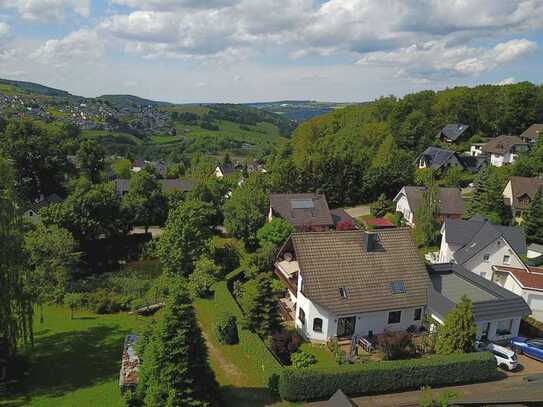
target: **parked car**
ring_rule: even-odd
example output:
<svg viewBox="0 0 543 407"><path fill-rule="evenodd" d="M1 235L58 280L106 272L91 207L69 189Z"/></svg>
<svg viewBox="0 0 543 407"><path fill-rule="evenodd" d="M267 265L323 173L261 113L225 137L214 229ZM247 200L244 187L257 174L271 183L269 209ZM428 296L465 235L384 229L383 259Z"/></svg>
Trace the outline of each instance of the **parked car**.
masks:
<svg viewBox="0 0 543 407"><path fill-rule="evenodd" d="M518 365L518 360L517 356L514 351L508 349L502 346L495 344L491 342L481 341L475 341L475 351L487 351L492 353L495 357L498 366L503 369L511 371L515 369Z"/></svg>
<svg viewBox="0 0 543 407"><path fill-rule="evenodd" d="M543 339L529 339L522 337L515 337L511 339L511 348L520 354L525 354L525 355L543 362Z"/></svg>

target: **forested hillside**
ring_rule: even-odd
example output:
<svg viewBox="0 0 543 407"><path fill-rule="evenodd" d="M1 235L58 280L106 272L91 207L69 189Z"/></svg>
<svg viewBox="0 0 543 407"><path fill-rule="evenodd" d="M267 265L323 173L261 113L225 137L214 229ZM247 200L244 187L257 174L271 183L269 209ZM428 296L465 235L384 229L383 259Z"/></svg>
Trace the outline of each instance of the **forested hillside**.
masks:
<svg viewBox="0 0 543 407"><path fill-rule="evenodd" d="M295 132L290 146L277 154L274 161L274 189L286 191L324 191L333 206L373 201L382 191L391 197L404 185L414 181L414 157L428 146L436 143L436 133L448 123L465 123L474 127L475 133L472 141L485 137L491 137L502 134L519 134L532 124L543 121L543 87L524 82L518 84L503 86L484 85L473 88L461 87L437 92L425 91L408 95L402 98L384 97L370 103L348 107L313 119L300 125Z"/></svg>

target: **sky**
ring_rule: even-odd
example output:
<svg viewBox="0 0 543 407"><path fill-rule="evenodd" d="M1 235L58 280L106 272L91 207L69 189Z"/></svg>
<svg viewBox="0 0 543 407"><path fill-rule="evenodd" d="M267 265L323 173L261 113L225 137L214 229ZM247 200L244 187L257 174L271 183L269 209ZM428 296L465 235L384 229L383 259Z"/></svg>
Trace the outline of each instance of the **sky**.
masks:
<svg viewBox="0 0 543 407"><path fill-rule="evenodd" d="M37 82L88 97L109 93L133 94L152 99L183 103L204 102L247 102L281 100L364 101L391 94L399 96L424 89L441 89L458 85L507 84L526 80L541 84L543 68L543 0L166 0L0 0L0 77Z"/></svg>

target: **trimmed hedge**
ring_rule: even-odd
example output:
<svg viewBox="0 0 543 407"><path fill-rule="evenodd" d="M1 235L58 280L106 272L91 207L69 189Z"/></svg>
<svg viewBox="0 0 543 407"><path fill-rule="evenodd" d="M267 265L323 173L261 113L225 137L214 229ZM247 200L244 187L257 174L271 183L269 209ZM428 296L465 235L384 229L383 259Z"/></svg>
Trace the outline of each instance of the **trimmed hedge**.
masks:
<svg viewBox="0 0 543 407"><path fill-rule="evenodd" d="M484 381L488 380L494 377L496 373L496 362L494 356L488 352L476 352L478 353L461 354L397 361L387 361L341 366L334 368L318 368L304 369L286 368L281 372L279 380L279 391L281 398L291 401L298 401L330 398L339 388L349 395L355 395L390 392L411 389L417 389L423 386L437 386Z"/></svg>

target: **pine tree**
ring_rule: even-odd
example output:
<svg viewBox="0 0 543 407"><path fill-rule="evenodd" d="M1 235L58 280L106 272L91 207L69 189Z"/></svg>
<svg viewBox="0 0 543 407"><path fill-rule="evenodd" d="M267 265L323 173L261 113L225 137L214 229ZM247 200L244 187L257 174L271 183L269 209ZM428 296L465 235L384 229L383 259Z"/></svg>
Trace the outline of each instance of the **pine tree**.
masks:
<svg viewBox="0 0 543 407"><path fill-rule="evenodd" d="M250 298L245 301L245 313L246 317L245 324L248 329L258 334L262 337L266 337L277 331L280 325L280 321L277 306L277 302L273 294L271 276L267 272L262 272L255 277L255 289L251 291Z"/></svg>
<svg viewBox="0 0 543 407"><path fill-rule="evenodd" d="M461 300L452 311L447 314L443 325L439 328L436 340L436 353L440 354L465 353L473 351L477 332L477 327L474 320L471 301L464 295Z"/></svg>
<svg viewBox="0 0 543 407"><path fill-rule="evenodd" d="M484 166L477 175L474 184L474 190L473 195L466 208L465 217L468 219L472 217L476 214L481 212L481 207L482 197L485 193L488 181L489 175L489 166Z"/></svg>
<svg viewBox="0 0 543 407"><path fill-rule="evenodd" d="M543 244L543 191L540 189L535 195L533 200L530 204L523 217L524 219L523 225L526 233L527 239L529 242Z"/></svg>
<svg viewBox="0 0 543 407"><path fill-rule="evenodd" d="M189 296L182 279L177 277L173 279L170 288L170 293L163 317L154 327L149 340L145 345L138 389L138 397L144 401L144 406L170 406L208 406L213 405L217 389L217 383L208 362L207 349L194 312Z"/></svg>

